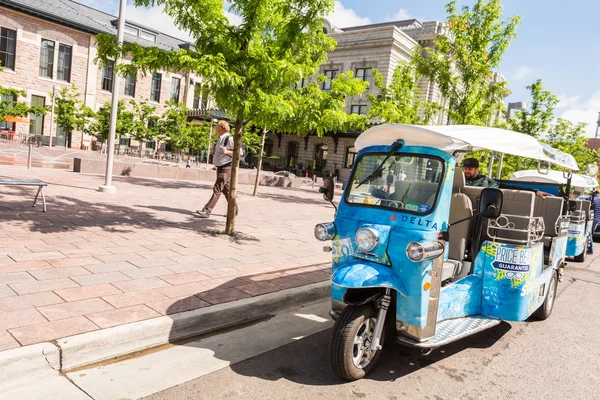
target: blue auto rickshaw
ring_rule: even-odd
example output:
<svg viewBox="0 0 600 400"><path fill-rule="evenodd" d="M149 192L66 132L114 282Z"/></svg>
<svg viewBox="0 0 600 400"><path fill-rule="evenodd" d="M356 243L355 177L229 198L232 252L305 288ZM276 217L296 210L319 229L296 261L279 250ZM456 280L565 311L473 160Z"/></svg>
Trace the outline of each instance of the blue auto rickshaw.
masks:
<svg viewBox="0 0 600 400"><path fill-rule="evenodd" d="M467 126L431 126L381 125L361 133L355 144L358 153L333 222L315 226L315 237L332 243L323 249L332 252L332 309L330 313L335 322L329 349L332 366L338 375L348 380L360 379L374 367L386 341L395 341L403 345L428 351L492 327L503 321L523 321L535 314L540 319L547 319L552 312L558 280L558 270L564 266L569 224L562 197L537 197L533 191L468 187L459 163L467 152L488 149L502 160L504 153L530 158L568 170L578 170L573 157L544 147L533 137L502 129ZM330 202L333 198L334 188L331 180L325 179L321 191Z"/></svg>

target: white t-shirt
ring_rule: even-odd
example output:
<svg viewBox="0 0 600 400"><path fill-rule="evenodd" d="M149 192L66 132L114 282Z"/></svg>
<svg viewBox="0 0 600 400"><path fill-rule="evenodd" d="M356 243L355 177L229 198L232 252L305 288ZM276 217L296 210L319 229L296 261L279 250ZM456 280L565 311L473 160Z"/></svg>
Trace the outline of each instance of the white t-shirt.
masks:
<svg viewBox="0 0 600 400"><path fill-rule="evenodd" d="M400 181L404 181L406 179L407 175L404 173L400 173L398 178Z"/></svg>

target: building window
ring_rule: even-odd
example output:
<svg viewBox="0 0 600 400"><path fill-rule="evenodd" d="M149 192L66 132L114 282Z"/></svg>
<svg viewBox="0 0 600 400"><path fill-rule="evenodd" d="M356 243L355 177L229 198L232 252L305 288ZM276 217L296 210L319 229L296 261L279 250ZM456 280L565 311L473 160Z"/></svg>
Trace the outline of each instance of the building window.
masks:
<svg viewBox="0 0 600 400"><path fill-rule="evenodd" d="M201 100L202 92L202 85L198 83L197 82L194 86L194 91L193 108L196 109L203 108L205 107L201 107L200 98Z"/></svg>
<svg viewBox="0 0 600 400"><path fill-rule="evenodd" d="M373 78L372 69L370 68L363 68L361 69L356 69L356 78L360 79L367 82L368 83L368 87L370 87L372 83L372 76Z"/></svg>
<svg viewBox="0 0 600 400"><path fill-rule="evenodd" d="M152 76L151 93L150 100L156 102L160 102L161 81L162 77L160 73L156 73Z"/></svg>
<svg viewBox="0 0 600 400"><path fill-rule="evenodd" d="M179 102L180 88L181 80L182 79L173 77L172 79L172 83L170 95L170 100L175 102L177 103Z"/></svg>
<svg viewBox="0 0 600 400"><path fill-rule="evenodd" d="M154 42L156 42L156 35L145 31L141 31L140 37L143 39L148 40Z"/></svg>
<svg viewBox="0 0 600 400"><path fill-rule="evenodd" d="M154 141L150 141L152 142L146 142L145 144L145 148L148 149L152 149L154 150L156 146L156 142Z"/></svg>
<svg viewBox="0 0 600 400"><path fill-rule="evenodd" d="M322 89L325 90L330 90L332 80L336 78L339 71L335 70L326 70L324 74L326 78L326 80L322 85Z"/></svg>
<svg viewBox="0 0 600 400"><path fill-rule="evenodd" d="M5 28L0 28L0 67L6 68L6 69L14 71L15 67L16 39L16 32L17 31Z"/></svg>
<svg viewBox="0 0 600 400"><path fill-rule="evenodd" d="M59 44L58 60L57 75L57 79L63 81L70 82L71 74L72 52L72 47L63 44Z"/></svg>
<svg viewBox="0 0 600 400"><path fill-rule="evenodd" d="M308 84L308 78L302 78L296 85L297 88L303 88L307 86Z"/></svg>
<svg viewBox="0 0 600 400"><path fill-rule="evenodd" d="M54 56L55 42L46 39L42 39L41 44L40 56L39 73L40 76L43 77L53 78Z"/></svg>
<svg viewBox="0 0 600 400"><path fill-rule="evenodd" d="M17 100L17 96L15 95L0 95L0 102L4 103L4 105L8 108L13 108ZM14 131L15 129L15 123L7 122L1 119L0 120L0 130L9 130Z"/></svg>
<svg viewBox="0 0 600 400"><path fill-rule="evenodd" d="M351 108L351 114L367 115L366 114L366 113L368 106L366 105L352 105Z"/></svg>
<svg viewBox="0 0 600 400"><path fill-rule="evenodd" d="M271 157L273 154L273 143L272 139L266 139L265 141L264 148L264 152L263 156L266 157Z"/></svg>
<svg viewBox="0 0 600 400"><path fill-rule="evenodd" d="M110 60L109 59L108 64L103 66L102 75L102 82L101 86L102 90L112 92L113 88L114 61Z"/></svg>
<svg viewBox="0 0 600 400"><path fill-rule="evenodd" d="M30 118L31 125L30 126L29 133L32 135L43 135L44 127L43 128L44 122L44 115L31 115ZM45 97L33 95L31 97L31 106L45 107Z"/></svg>
<svg viewBox="0 0 600 400"><path fill-rule="evenodd" d="M315 148L315 168L317 171L321 171L325 170L327 164L328 152L328 145L324 144L318 144Z"/></svg>
<svg viewBox="0 0 600 400"><path fill-rule="evenodd" d="M290 167L294 167L298 161L299 143L295 141L288 143L287 148L286 162L286 166Z"/></svg>
<svg viewBox="0 0 600 400"><path fill-rule="evenodd" d="M136 80L136 76L131 74L128 74L126 78L125 85L125 94L126 96L135 97Z"/></svg>
<svg viewBox="0 0 600 400"><path fill-rule="evenodd" d="M131 140L130 138L120 138L119 144L121 145L119 146L130 146Z"/></svg>
<svg viewBox="0 0 600 400"><path fill-rule="evenodd" d="M356 158L357 153L355 147L350 147L346 149L344 168L351 168Z"/></svg>
<svg viewBox="0 0 600 400"><path fill-rule="evenodd" d="M124 30L125 32L137 37L139 34L139 30L136 28L126 25L125 24Z"/></svg>

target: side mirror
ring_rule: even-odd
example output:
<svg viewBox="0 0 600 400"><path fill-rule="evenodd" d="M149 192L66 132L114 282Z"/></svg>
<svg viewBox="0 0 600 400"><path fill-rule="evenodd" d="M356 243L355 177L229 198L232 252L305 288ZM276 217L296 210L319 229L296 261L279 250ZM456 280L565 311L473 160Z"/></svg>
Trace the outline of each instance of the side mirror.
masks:
<svg viewBox="0 0 600 400"><path fill-rule="evenodd" d="M484 188L481 193L478 210L481 217L493 219L499 217L501 213L503 202L503 193L501 190L494 188Z"/></svg>
<svg viewBox="0 0 600 400"><path fill-rule="evenodd" d="M328 177L324 177L326 178L323 178L323 185L319 190L320 193L323 193L323 197L324 199L329 201L330 202L333 200L334 196L334 186L333 179Z"/></svg>

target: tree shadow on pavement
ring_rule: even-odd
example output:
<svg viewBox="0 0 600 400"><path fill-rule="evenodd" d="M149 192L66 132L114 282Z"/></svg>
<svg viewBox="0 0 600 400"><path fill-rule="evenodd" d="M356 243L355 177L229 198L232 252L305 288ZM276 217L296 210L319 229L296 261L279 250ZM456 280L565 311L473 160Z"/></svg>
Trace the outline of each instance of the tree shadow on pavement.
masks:
<svg viewBox="0 0 600 400"><path fill-rule="evenodd" d="M212 235L223 228L223 221L214 219L207 219L197 218L192 211L187 210L166 208L162 210L157 207L159 211L167 211L187 215L187 218L171 219L159 216L135 206L130 206L93 202L66 196L53 196L47 207L48 212L42 212L41 198L38 199L38 204L36 208L31 207L35 195L35 191L25 187L14 187L10 193L11 197L0 195L0 219L4 222L30 222L29 231L43 233L53 233L83 230L90 227L96 227L108 232L127 232L142 229L160 230L171 228L193 231L202 234ZM19 197L18 201L13 200L14 196ZM237 240L245 240L241 235Z"/></svg>

